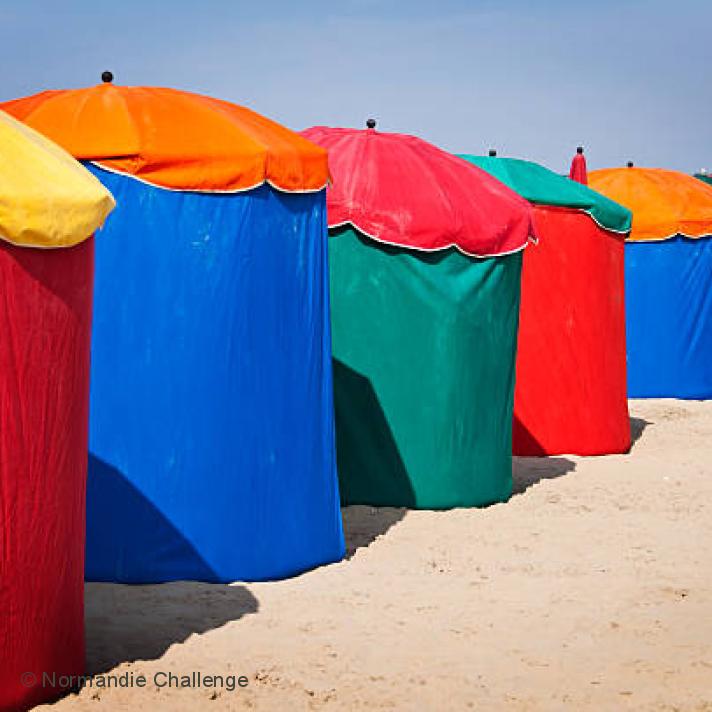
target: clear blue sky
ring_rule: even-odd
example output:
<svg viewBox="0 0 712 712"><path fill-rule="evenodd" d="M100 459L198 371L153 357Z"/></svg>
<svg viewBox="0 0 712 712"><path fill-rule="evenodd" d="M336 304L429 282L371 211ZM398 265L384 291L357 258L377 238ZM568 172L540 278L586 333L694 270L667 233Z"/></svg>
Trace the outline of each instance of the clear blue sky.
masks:
<svg viewBox="0 0 712 712"><path fill-rule="evenodd" d="M451 151L481 153L493 145L503 154L529 158L564 171L577 144L585 145L590 168L621 164L630 159L641 165L670 167L689 172L705 167L712 171L712 0L455 0L189 0L1 0L0 5L0 100L51 88L74 87L97 83L101 70L112 69L118 83L173 86L222 97L251 107L297 130L315 124L362 126L368 116L377 117L381 129L415 133Z"/></svg>

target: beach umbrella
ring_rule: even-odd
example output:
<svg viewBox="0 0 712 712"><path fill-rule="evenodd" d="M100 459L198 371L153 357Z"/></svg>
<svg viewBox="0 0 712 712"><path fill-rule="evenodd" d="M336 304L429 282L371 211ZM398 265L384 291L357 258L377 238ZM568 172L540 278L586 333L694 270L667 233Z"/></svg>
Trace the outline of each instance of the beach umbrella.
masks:
<svg viewBox="0 0 712 712"><path fill-rule="evenodd" d="M631 226L631 212L587 187L559 175L538 164L518 159L463 156L514 190L533 204L534 225L541 243L524 254L513 430L513 452L517 455L545 455L567 453L590 455L627 452L631 444L626 389L624 286L624 238Z"/></svg>
<svg viewBox="0 0 712 712"><path fill-rule="evenodd" d="M704 182L708 184L712 184L712 175L709 174L705 172L695 173L695 177Z"/></svg>
<svg viewBox="0 0 712 712"><path fill-rule="evenodd" d="M0 390L0 650L0 710L23 710L56 696L62 689L60 675L81 675L84 668L84 636L83 575L85 531L85 498L89 387L89 359L93 265L93 232L101 225L114 204L109 192L63 150L0 111Z"/></svg>
<svg viewBox="0 0 712 712"><path fill-rule="evenodd" d="M630 397L668 397L701 399L712 397L712 302L709 296L712 292L712 187L694 177L670 170L631 167L593 171L590 175L590 186L633 211L632 230L626 244L626 298L628 377L628 393Z"/></svg>
<svg viewBox="0 0 712 712"><path fill-rule="evenodd" d="M366 130L314 127L302 134L328 150L333 183L328 192L328 207L337 451L340 484L343 503L439 508L481 505L507 499L511 492L511 423L522 251L531 232L531 212L526 202L483 172L413 136L379 132L372 121Z"/></svg>
<svg viewBox="0 0 712 712"><path fill-rule="evenodd" d="M586 161L583 150L583 147L577 147L576 153L573 158L572 161L569 174L569 178L572 180L585 185L588 183L588 179Z"/></svg>
<svg viewBox="0 0 712 712"><path fill-rule="evenodd" d="M86 89L46 92L5 104L5 108L72 151L116 195L118 207L103 231L97 254L92 366L86 575L90 581L156 582L180 579L220 582L279 578L343 557L344 549L335 465L328 289L325 187L328 177L326 152L287 129L247 109L220 100L166 88L115 86L107 73L104 84Z"/></svg>

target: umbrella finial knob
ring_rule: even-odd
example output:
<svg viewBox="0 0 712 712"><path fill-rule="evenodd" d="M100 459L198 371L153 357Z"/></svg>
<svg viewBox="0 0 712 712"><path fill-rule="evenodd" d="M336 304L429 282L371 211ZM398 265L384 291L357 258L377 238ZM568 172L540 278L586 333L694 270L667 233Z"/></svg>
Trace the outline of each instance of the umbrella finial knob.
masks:
<svg viewBox="0 0 712 712"><path fill-rule="evenodd" d="M576 150L576 153L579 154L583 154L584 150L582 146L578 146Z"/></svg>
<svg viewBox="0 0 712 712"><path fill-rule="evenodd" d="M101 78L103 83L110 83L112 82L114 77L112 72L108 71L104 71L103 73L102 71Z"/></svg>
<svg viewBox="0 0 712 712"><path fill-rule="evenodd" d="M634 164L632 161L628 161L627 163L627 167L630 168L631 168L635 165Z"/></svg>
<svg viewBox="0 0 712 712"><path fill-rule="evenodd" d="M369 118L366 123L367 128L370 129L375 129L376 125L376 120L372 118Z"/></svg>
<svg viewBox="0 0 712 712"><path fill-rule="evenodd" d="M489 148L488 155L491 157L496 157L497 155L497 150L492 148L490 150Z"/></svg>

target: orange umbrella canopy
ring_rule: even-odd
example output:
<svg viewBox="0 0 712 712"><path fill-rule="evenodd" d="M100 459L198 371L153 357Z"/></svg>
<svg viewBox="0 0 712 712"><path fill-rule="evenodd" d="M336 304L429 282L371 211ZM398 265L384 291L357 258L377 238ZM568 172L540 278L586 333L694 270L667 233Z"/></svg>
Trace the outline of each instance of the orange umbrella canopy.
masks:
<svg viewBox="0 0 712 712"><path fill-rule="evenodd" d="M170 189L218 192L233 192L250 189L266 182L284 191L312 191L324 188L328 179L327 152L294 132L246 108L208 97L167 88L115 86L107 79L103 84L85 89L48 91L0 104L0 108L53 140L78 159L91 161L108 170L131 175L150 184Z"/></svg>
<svg viewBox="0 0 712 712"><path fill-rule="evenodd" d="M712 187L690 176L676 171L661 169L627 167L598 170L589 173L589 187L599 192L630 209L633 213L632 229L628 239L634 241L660 241L679 235L694 238L712 235Z"/></svg>

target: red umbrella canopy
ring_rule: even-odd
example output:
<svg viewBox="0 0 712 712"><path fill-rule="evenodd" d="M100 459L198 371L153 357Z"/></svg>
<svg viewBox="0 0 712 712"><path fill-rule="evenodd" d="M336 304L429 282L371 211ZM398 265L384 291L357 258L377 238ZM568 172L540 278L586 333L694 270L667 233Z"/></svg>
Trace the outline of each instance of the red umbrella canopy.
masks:
<svg viewBox="0 0 712 712"><path fill-rule="evenodd" d="M413 136L381 132L371 128L364 130L323 127L313 127L302 132L303 136L328 150L332 183L327 192L328 220L329 228L349 224L374 240L399 246L426 251L440 250L453 246L471 256L484 257L508 254L524 248L533 232L530 204L482 170Z"/></svg>
<svg viewBox="0 0 712 712"><path fill-rule="evenodd" d="M584 185L588 185L588 180L586 160L583 154L583 148L579 147L572 161L570 169L569 178Z"/></svg>

